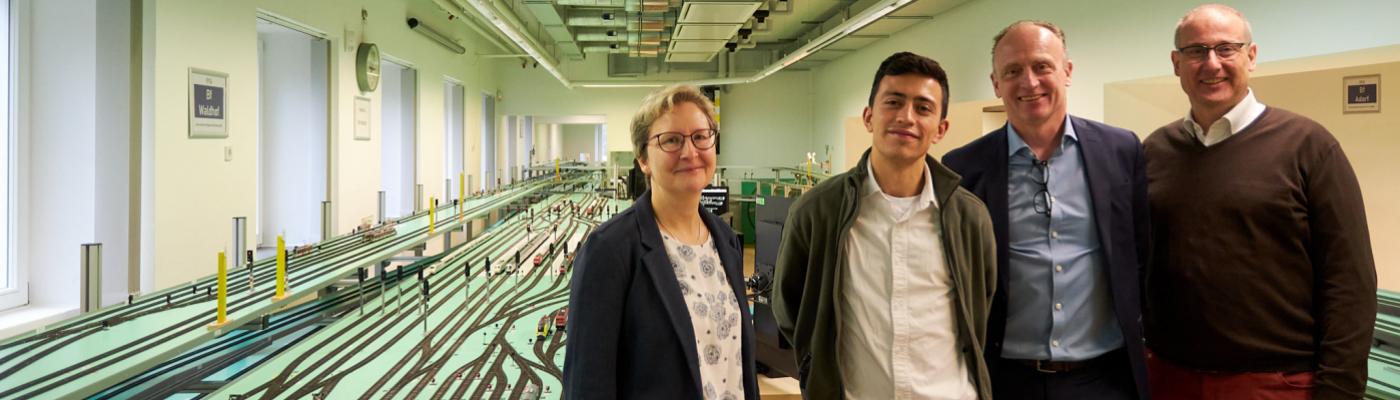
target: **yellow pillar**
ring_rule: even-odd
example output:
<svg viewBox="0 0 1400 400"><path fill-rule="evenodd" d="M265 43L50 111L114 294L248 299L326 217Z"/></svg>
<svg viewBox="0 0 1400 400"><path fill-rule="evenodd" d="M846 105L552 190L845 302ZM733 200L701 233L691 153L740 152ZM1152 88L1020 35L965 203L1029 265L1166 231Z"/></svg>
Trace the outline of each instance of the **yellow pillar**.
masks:
<svg viewBox="0 0 1400 400"><path fill-rule="evenodd" d="M555 181L557 182L562 180L561 175L560 163L560 159L557 158L555 159L556 163L556 171Z"/></svg>
<svg viewBox="0 0 1400 400"><path fill-rule="evenodd" d="M463 211L465 206L465 176L464 172L459 172L459 189L458 204L457 211L459 220L463 219L464 215Z"/></svg>
<svg viewBox="0 0 1400 400"><path fill-rule="evenodd" d="M286 268L287 264L286 255L285 242L282 235L278 235L277 240L276 267L276 284L274 301L285 298L286 274Z"/></svg>
<svg viewBox="0 0 1400 400"><path fill-rule="evenodd" d="M435 200L432 196L429 199L429 214L430 218L429 222L428 231L429 235L434 234L435 222L435 211L436 207L434 206Z"/></svg>
<svg viewBox="0 0 1400 400"><path fill-rule="evenodd" d="M218 254L217 284L216 323L209 325L210 330L220 328L227 323L227 312L226 308L227 302L227 274L225 253L221 250Z"/></svg>
<svg viewBox="0 0 1400 400"><path fill-rule="evenodd" d="M812 172L812 168L813 160L811 155L809 152L807 162L807 184L811 185L813 181Z"/></svg>

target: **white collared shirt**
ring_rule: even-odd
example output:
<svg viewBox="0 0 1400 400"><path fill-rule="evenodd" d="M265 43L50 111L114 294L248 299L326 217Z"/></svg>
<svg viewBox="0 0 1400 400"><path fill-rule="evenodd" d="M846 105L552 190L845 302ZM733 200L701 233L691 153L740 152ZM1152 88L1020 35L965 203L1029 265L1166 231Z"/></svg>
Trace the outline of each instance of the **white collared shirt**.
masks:
<svg viewBox="0 0 1400 400"><path fill-rule="evenodd" d="M915 197L899 198L887 195L880 188L871 169L863 185L857 217L847 238L848 267L844 274L839 310L842 321L838 335L838 357L846 398L855 399L976 399L977 395L958 345L954 317L955 302L952 281L943 253L941 224L929 169L925 164L923 191Z"/></svg>
<svg viewBox="0 0 1400 400"><path fill-rule="evenodd" d="M1243 130L1255 121L1264 111L1266 107L1262 103L1258 102L1250 89L1247 95L1227 113L1211 125L1209 129L1203 129L1193 118L1189 109L1184 119L1185 124L1188 130L1199 142L1208 147L1220 142Z"/></svg>

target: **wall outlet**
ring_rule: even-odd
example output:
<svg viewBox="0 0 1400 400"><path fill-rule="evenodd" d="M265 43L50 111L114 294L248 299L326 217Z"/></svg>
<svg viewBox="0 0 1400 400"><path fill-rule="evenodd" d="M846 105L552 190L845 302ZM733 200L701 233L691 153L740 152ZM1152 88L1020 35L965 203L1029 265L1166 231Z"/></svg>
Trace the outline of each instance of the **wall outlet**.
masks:
<svg viewBox="0 0 1400 400"><path fill-rule="evenodd" d="M233 157L233 155L232 146L225 146L224 149L224 159L227 163L228 162L232 161Z"/></svg>

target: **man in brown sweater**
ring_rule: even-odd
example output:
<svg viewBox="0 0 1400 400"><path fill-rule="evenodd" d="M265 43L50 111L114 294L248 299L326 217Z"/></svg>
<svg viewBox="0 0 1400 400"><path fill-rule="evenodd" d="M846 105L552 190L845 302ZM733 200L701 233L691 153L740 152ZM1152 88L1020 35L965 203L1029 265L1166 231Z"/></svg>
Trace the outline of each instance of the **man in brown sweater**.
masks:
<svg viewBox="0 0 1400 400"><path fill-rule="evenodd" d="M1192 10L1178 23L1171 59L1192 107L1186 117L1156 130L1145 142L1153 239L1152 253L1148 268L1146 323L1150 384L1154 399L1361 399L1366 385L1366 366L1376 313L1376 278L1361 192L1353 171L1337 140L1321 125L1302 116L1257 102L1247 83L1257 54L1246 19L1236 10L1221 5L1205 5Z"/></svg>

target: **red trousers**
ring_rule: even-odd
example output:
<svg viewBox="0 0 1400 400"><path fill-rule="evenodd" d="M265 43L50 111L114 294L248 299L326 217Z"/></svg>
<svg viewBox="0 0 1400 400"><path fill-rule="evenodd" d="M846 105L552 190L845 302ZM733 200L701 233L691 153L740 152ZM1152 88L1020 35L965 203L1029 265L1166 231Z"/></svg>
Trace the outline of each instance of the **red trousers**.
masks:
<svg viewBox="0 0 1400 400"><path fill-rule="evenodd" d="M1312 397L1314 378L1313 372L1264 372L1226 373L1198 371L1172 364L1149 351L1147 353L1149 382L1152 399L1158 400L1307 400Z"/></svg>

